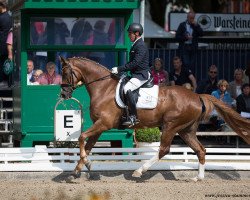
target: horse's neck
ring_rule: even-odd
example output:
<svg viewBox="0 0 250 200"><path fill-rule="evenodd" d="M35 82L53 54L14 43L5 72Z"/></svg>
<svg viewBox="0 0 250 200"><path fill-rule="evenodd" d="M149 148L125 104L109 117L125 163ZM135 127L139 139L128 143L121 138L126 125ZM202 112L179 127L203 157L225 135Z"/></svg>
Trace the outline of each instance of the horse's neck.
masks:
<svg viewBox="0 0 250 200"><path fill-rule="evenodd" d="M87 87L87 90L90 96L91 101L95 101L95 100L99 101L105 97L106 95L110 95L114 96L115 95L115 91L117 83L112 78L108 78L110 79L101 80L91 84Z"/></svg>
<svg viewBox="0 0 250 200"><path fill-rule="evenodd" d="M90 96L91 100L103 98L106 92L109 92L113 90L115 91L116 85L117 85L117 81L116 81L110 77L107 77L108 76L110 75L108 71L99 66L95 66L97 67L89 67L85 73L87 74L85 82L86 84L91 83L87 86L87 90ZM98 80L102 78L103 78L105 79L103 80ZM107 78L106 80L105 78L106 76Z"/></svg>

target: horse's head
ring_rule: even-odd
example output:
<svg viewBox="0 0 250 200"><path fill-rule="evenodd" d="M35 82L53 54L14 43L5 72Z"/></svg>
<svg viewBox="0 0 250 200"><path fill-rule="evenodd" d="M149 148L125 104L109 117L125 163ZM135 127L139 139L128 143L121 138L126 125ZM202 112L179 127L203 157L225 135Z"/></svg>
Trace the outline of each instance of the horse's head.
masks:
<svg viewBox="0 0 250 200"><path fill-rule="evenodd" d="M62 57L60 57L60 59L62 66L62 76L61 93L61 97L65 99L68 99L72 97L72 94L74 90L77 86L77 83L79 83L79 75L77 72L73 71L72 64L67 60Z"/></svg>
<svg viewBox="0 0 250 200"><path fill-rule="evenodd" d="M108 69L97 63L93 61L86 58L73 58L65 59L61 57L60 56L60 60L62 65L62 72L61 97L65 99L68 99L72 97L73 90L80 86L85 85L86 89L88 90L92 90L91 89L90 85L94 83L95 83L95 87L91 87L95 89L101 86L102 86L103 89L103 80L110 79L111 77L111 73ZM110 82L106 82L107 85Z"/></svg>

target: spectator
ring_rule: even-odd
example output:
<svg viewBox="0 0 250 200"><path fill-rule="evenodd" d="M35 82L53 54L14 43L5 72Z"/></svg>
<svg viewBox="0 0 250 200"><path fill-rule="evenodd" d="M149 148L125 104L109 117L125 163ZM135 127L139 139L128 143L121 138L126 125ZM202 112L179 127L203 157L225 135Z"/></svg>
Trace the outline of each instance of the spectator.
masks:
<svg viewBox="0 0 250 200"><path fill-rule="evenodd" d="M246 83L250 83L250 62L249 60L246 68L244 71L244 76L243 76L245 84Z"/></svg>
<svg viewBox="0 0 250 200"><path fill-rule="evenodd" d="M39 85L38 78L39 80L39 78L43 73L43 71L39 69L38 69L34 71L33 76L34 82L30 82L27 84L32 85Z"/></svg>
<svg viewBox="0 0 250 200"><path fill-rule="evenodd" d="M58 45L67 45L66 38L70 36L70 32L68 28L66 23L60 18L55 18L55 24L54 30L55 44ZM69 57L67 52L63 51L61 51L56 53L56 58L57 58L55 63L57 67L56 68L56 73L59 74L61 73L62 69L61 63L59 57L60 56L65 58Z"/></svg>
<svg viewBox="0 0 250 200"><path fill-rule="evenodd" d="M77 18L75 21L75 22L71 31L71 38L73 38L72 43L74 45L93 45L93 28L89 21L86 20L88 19L82 18ZM76 56L81 57L87 57L89 54L89 52L85 52L87 51L83 52L79 52L73 54Z"/></svg>
<svg viewBox="0 0 250 200"><path fill-rule="evenodd" d="M6 43L7 45L8 58L13 64L13 33L12 28L11 28L8 34ZM9 74L8 81L8 86L10 87L12 84L12 75Z"/></svg>
<svg viewBox="0 0 250 200"><path fill-rule="evenodd" d="M34 62L32 60L28 60L27 63L27 84L30 85L33 81L34 83L34 76L33 78L34 70Z"/></svg>
<svg viewBox="0 0 250 200"><path fill-rule="evenodd" d="M42 45L43 44L47 44L47 38L46 27L44 23L40 21L35 21L37 22L31 22L30 31L30 43L33 44L38 44Z"/></svg>
<svg viewBox="0 0 250 200"><path fill-rule="evenodd" d="M7 2L5 1L0 1L0 86L7 86L7 82L9 79L8 75L6 75L3 71L3 66L4 62L8 59L8 56L7 43L6 43L9 30L11 29L12 23L11 17L8 12L7 9ZM10 86L9 83L8 85Z"/></svg>
<svg viewBox="0 0 250 200"><path fill-rule="evenodd" d="M208 73L208 78L209 79L200 81L197 87L196 93L197 92L199 94L210 94L214 91L218 89L217 84L218 83L217 79L218 71L216 66L215 65L211 65L209 68Z"/></svg>
<svg viewBox="0 0 250 200"><path fill-rule="evenodd" d="M34 45L47 45L48 43L47 23L48 22L36 21L31 21L30 28L30 43ZM44 70L45 70L45 66L47 62L47 57L48 55L46 51L36 51L38 52L34 52L34 54L29 56L33 61L34 59L34 65L38 68Z"/></svg>
<svg viewBox="0 0 250 200"><path fill-rule="evenodd" d="M230 107L232 107L233 100L230 94L227 90L228 86L228 82L226 80L222 79L223 80L219 80L218 84L218 88L217 90L212 92L212 96L216 97L218 99L223 102ZM212 116L210 120L213 123L215 123L215 125L217 128L217 130L220 130L225 123L218 115L218 113L214 110L212 114ZM219 138L217 139L221 139L223 138Z"/></svg>
<svg viewBox="0 0 250 200"><path fill-rule="evenodd" d="M93 37L92 35L93 40L92 44L95 45L105 45L109 44L109 37L107 33L105 31L106 22L102 20L98 20L95 24L94 26ZM97 52L92 52L89 54L89 58L101 64L104 64L105 58L106 57L105 52L100 52L101 51Z"/></svg>
<svg viewBox="0 0 250 200"><path fill-rule="evenodd" d="M109 26L108 30L107 34L108 32L109 44L111 45L115 45L116 43L116 36L115 23L115 19L113 19Z"/></svg>
<svg viewBox="0 0 250 200"><path fill-rule="evenodd" d="M110 23L107 32L109 41L109 45L113 45L121 43L120 41L124 38L122 37L120 36L123 35L121 31L118 31L118 29L122 27L118 26L116 26L116 21L117 21L114 17ZM111 51L112 52L108 51L110 52L106 52L106 55L105 62L102 64L107 67L116 65L115 64L115 61L116 53Z"/></svg>
<svg viewBox="0 0 250 200"><path fill-rule="evenodd" d="M66 38L70 36L70 32L68 28L66 23L60 18L55 18L54 28L55 44L59 45L63 45L67 44L66 39Z"/></svg>
<svg viewBox="0 0 250 200"><path fill-rule="evenodd" d="M87 41L89 40L92 34L93 30L92 26L91 25L86 19L82 18L77 18L75 22L71 31L71 37L73 38L73 42L71 42L75 45L82 45L88 43Z"/></svg>
<svg viewBox="0 0 250 200"><path fill-rule="evenodd" d="M160 58L155 58L152 71L151 72L153 77L153 81L155 85L168 85L169 83L169 79L168 72L164 70L163 65L163 60Z"/></svg>
<svg viewBox="0 0 250 200"><path fill-rule="evenodd" d="M229 85L227 81L223 79L218 82L218 88L217 90L212 92L212 96L213 96L227 104L230 108L232 105L233 100L230 94L227 90Z"/></svg>
<svg viewBox="0 0 250 200"><path fill-rule="evenodd" d="M239 95L236 99L237 111L238 113L245 112L250 113L250 85L248 83L244 83L246 84L243 84L241 88L242 90L242 94Z"/></svg>
<svg viewBox="0 0 250 200"><path fill-rule="evenodd" d="M195 77L193 75L191 70L188 70L184 68L182 68L182 62L180 58L176 56L176 57L173 58L174 71L170 74L170 84L173 85L179 85L181 86L185 84L186 83L190 83L192 85L193 89L193 91L195 91L197 86Z"/></svg>
<svg viewBox="0 0 250 200"><path fill-rule="evenodd" d="M241 88L244 83L243 78L243 72L244 74L243 70L238 68L239 69L235 69L234 74L234 79L233 81L229 83L229 90L228 90L232 98L235 99L239 96L242 92Z"/></svg>
<svg viewBox="0 0 250 200"><path fill-rule="evenodd" d="M186 21L179 24L176 34L176 38L179 42L179 48L178 46L180 56L183 61L184 66L190 69L194 72L195 72L195 62L196 54L198 47L198 38L203 35L203 31L199 24L195 21L195 13L190 11L187 15L187 19Z"/></svg>
<svg viewBox="0 0 250 200"><path fill-rule="evenodd" d="M12 28L11 28L8 34L6 44L7 44L8 58L9 60L13 61L13 50L12 52L13 48L13 33Z"/></svg>
<svg viewBox="0 0 250 200"><path fill-rule="evenodd" d="M62 80L60 75L58 74L56 74L55 70L56 66L54 62L48 62L46 66L46 68L47 72L42 74L38 79L37 82L41 85L52 85L61 84Z"/></svg>

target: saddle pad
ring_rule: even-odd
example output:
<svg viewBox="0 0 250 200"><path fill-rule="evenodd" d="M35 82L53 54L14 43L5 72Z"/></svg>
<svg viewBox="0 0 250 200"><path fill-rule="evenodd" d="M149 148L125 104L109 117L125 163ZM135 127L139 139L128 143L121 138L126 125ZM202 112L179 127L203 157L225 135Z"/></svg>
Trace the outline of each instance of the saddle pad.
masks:
<svg viewBox="0 0 250 200"><path fill-rule="evenodd" d="M136 105L137 108L148 109L152 109L156 107L157 105L158 100L159 86L157 85L155 85L151 88L140 88L139 90L139 94L138 101ZM121 80L120 80L117 86L116 90L116 94L115 98L117 103L121 108L125 108L125 104L124 103L121 99L119 93L120 86Z"/></svg>

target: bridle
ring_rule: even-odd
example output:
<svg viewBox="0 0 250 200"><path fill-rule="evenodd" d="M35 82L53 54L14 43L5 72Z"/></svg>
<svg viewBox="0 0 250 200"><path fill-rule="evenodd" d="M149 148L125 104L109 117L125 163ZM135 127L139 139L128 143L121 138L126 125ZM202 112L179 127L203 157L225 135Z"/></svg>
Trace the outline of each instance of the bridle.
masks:
<svg viewBox="0 0 250 200"><path fill-rule="evenodd" d="M109 78L111 78L111 72L110 74L103 77L97 79L88 83L83 83L79 85L76 85L75 87L74 82L74 77L77 78L77 76L75 72L71 66L70 63L66 63L67 65L62 67L62 72L65 68L69 68L70 72L70 77L71 75L70 82L71 83L61 84L62 89L65 88L71 88L72 90L76 90L75 89L80 87L84 85L87 87L91 84L95 82L96 82L108 79Z"/></svg>
<svg viewBox="0 0 250 200"><path fill-rule="evenodd" d="M70 77L71 75L70 79L70 83L62 84L61 85L62 88L72 88L73 90L77 88L78 87L74 85L74 75L77 79L77 77L70 64L68 62L66 66L64 65L62 68L62 72L65 68L69 68L70 72Z"/></svg>

